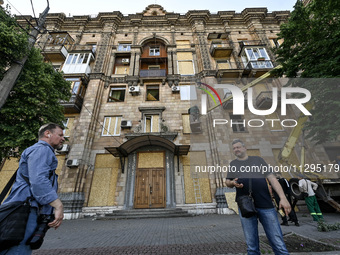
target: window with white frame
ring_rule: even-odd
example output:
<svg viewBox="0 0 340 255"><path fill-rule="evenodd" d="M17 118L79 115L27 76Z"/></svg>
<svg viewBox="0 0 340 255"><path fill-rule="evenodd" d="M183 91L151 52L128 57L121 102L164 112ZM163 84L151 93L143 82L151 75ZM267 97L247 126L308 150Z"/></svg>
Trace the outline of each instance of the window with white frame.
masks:
<svg viewBox="0 0 340 255"><path fill-rule="evenodd" d="M180 94L181 100L195 100L197 99L196 86L194 85L181 85L180 87L179 85L180 90Z"/></svg>
<svg viewBox="0 0 340 255"><path fill-rule="evenodd" d="M109 116L104 118L103 130L102 131L102 136L118 136L120 135L121 123L121 116Z"/></svg>
<svg viewBox="0 0 340 255"><path fill-rule="evenodd" d="M160 47L158 46L150 46L149 55L152 56L160 56Z"/></svg>
<svg viewBox="0 0 340 255"><path fill-rule="evenodd" d="M265 48L261 47L248 47L246 48L245 48L241 56L243 62L246 67L249 63L250 64L252 68L272 68L273 66L267 53Z"/></svg>
<svg viewBox="0 0 340 255"><path fill-rule="evenodd" d="M120 43L118 46L118 51L122 51L126 52L131 51L131 44L129 43Z"/></svg>
<svg viewBox="0 0 340 255"><path fill-rule="evenodd" d="M151 132L159 132L159 114L145 114L144 117L144 132L148 133Z"/></svg>
<svg viewBox="0 0 340 255"><path fill-rule="evenodd" d="M76 118L72 117L68 117L68 119L67 117L63 123L64 127L63 133L65 138L66 137L70 137L70 134L73 128L74 120Z"/></svg>

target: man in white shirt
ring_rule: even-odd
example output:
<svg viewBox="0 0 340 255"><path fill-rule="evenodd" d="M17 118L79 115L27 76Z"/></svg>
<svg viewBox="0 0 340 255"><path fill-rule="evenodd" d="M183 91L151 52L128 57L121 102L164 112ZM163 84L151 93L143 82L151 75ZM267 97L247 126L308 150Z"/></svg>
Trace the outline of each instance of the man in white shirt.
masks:
<svg viewBox="0 0 340 255"><path fill-rule="evenodd" d="M299 176L299 188L301 192L305 192L308 193L308 197L304 198L309 211L314 221L317 221L324 220L323 216L317 201L314 191L318 188L317 184L306 179L301 176Z"/></svg>

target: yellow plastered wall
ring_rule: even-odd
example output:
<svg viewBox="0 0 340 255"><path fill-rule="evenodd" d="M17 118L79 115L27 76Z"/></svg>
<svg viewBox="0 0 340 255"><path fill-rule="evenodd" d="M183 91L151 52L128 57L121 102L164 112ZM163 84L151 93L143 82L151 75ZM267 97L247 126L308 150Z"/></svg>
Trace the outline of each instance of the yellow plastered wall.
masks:
<svg viewBox="0 0 340 255"><path fill-rule="evenodd" d="M191 204L196 203L195 198L193 181L190 170L190 164L195 165L206 166L206 157L205 152L201 151L203 152L189 152L187 156L182 156L183 167L184 175L185 197L186 202L187 204ZM199 174L200 189L203 203L211 203L212 201L211 196L210 181L208 177L206 178L201 178L203 174Z"/></svg>
<svg viewBox="0 0 340 255"><path fill-rule="evenodd" d="M9 158L11 159L6 159L6 160L0 172L0 191L4 190L3 189L6 185L9 180L17 169L19 165L19 159L15 158Z"/></svg>
<svg viewBox="0 0 340 255"><path fill-rule="evenodd" d="M98 154L96 157L96 161L89 199L88 206L113 206L115 202L116 192L116 187L118 175L119 167L119 159L114 157L110 154Z"/></svg>

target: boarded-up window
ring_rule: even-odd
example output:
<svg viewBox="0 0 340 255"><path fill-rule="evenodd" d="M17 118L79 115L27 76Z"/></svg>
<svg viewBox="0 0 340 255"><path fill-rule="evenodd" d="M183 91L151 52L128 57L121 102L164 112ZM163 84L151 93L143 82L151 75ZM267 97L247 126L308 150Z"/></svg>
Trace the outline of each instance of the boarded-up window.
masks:
<svg viewBox="0 0 340 255"><path fill-rule="evenodd" d="M281 125L280 119L277 113L275 112L266 116L266 121L268 125L270 130L273 131L283 130L283 127Z"/></svg>
<svg viewBox="0 0 340 255"><path fill-rule="evenodd" d="M119 116L112 116L110 117L105 117L104 119L104 123L102 132L102 136L118 136L120 135L121 123L121 117Z"/></svg>
<svg viewBox="0 0 340 255"><path fill-rule="evenodd" d="M218 61L217 62L217 69L231 69L231 68L230 64L228 60L220 60Z"/></svg>
<svg viewBox="0 0 340 255"><path fill-rule="evenodd" d="M193 61L193 57L191 52L179 52L177 53L178 67L178 73L182 75L191 75L195 74L194 66Z"/></svg>
<svg viewBox="0 0 340 255"><path fill-rule="evenodd" d="M66 121L62 124L64 124L65 129L63 130L65 138L66 137L70 137L71 132L73 129L74 119L76 118L72 117L69 117L71 118L66 118Z"/></svg>
<svg viewBox="0 0 340 255"><path fill-rule="evenodd" d="M191 115L187 114L182 114L183 128L183 133L191 133L191 132L189 117Z"/></svg>
<svg viewBox="0 0 340 255"><path fill-rule="evenodd" d="M129 74L129 66L116 66L115 74Z"/></svg>
<svg viewBox="0 0 340 255"><path fill-rule="evenodd" d="M159 115L145 115L144 120L144 129L146 133L153 132L159 132Z"/></svg>
<svg viewBox="0 0 340 255"><path fill-rule="evenodd" d="M179 49L185 48L189 48L191 47L190 45L190 41L188 40L180 40L176 41L176 47Z"/></svg>

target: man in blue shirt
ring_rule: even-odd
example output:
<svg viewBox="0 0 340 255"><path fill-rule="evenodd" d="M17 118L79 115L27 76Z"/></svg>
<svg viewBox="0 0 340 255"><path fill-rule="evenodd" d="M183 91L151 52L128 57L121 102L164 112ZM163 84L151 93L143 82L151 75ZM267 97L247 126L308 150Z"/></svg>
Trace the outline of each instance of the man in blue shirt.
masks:
<svg viewBox="0 0 340 255"><path fill-rule="evenodd" d="M53 210L55 219L49 223L49 227L57 229L60 225L63 219L63 205L57 194L58 185L57 180L58 177L55 172L58 164L54 149L60 149L65 141L62 127L53 123L43 125L38 132L39 141L32 146L24 150L20 159L16 180L8 197L3 204L16 201L24 201L28 197L32 196L34 199L31 203L31 210L27 224L24 240L17 246L11 247L10 249L0 252L0 255L6 254L7 255L13 254L22 255L31 254L32 251L29 245L26 245L26 241L33 235L37 225L38 214L52 214Z"/></svg>
<svg viewBox="0 0 340 255"><path fill-rule="evenodd" d="M273 204L266 178L269 182L271 186L276 192L280 198L279 207L283 209L286 215L288 215L291 209L290 205L286 198L280 185L276 179L275 175L269 171L267 163L260 157L247 155L247 150L244 144L241 140L237 139L232 142L233 152L237 158L230 163L231 169L236 171L229 172L226 181L227 186L231 188L236 187L236 200L243 195L249 195L249 184L252 184L252 195L257 214L249 218L242 217L240 212L240 218L247 245L247 251L249 255L260 255L258 227L258 221L259 219L265 231L270 244L275 254L278 255L289 254L285 245L281 229L276 210Z"/></svg>

